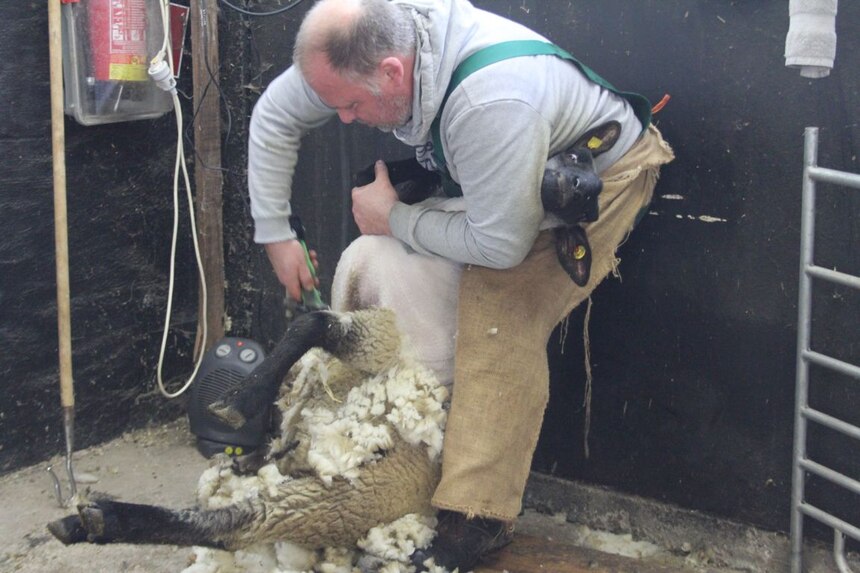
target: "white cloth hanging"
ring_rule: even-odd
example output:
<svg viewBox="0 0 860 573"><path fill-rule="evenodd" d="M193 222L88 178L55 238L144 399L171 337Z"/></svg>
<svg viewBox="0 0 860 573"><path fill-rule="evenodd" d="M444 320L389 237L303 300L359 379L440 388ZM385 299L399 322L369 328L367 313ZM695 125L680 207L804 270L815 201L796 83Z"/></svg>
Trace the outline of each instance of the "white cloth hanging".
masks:
<svg viewBox="0 0 860 573"><path fill-rule="evenodd" d="M786 39L785 52L786 66L800 69L801 76L809 78L822 78L828 76L833 67L836 51L836 36L835 23L838 0L790 0L789 5L790 24Z"/></svg>

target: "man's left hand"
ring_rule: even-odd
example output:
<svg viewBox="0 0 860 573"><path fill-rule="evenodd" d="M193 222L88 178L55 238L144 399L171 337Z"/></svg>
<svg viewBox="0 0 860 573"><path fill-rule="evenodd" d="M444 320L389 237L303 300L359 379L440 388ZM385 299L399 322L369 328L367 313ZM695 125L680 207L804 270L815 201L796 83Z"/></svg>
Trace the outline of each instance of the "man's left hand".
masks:
<svg viewBox="0 0 860 573"><path fill-rule="evenodd" d="M362 234L369 235L391 235L388 219L391 209L398 200L397 193L390 181L387 168L384 162L380 160L374 165L375 175L375 181L365 186L352 188L353 213L355 221Z"/></svg>

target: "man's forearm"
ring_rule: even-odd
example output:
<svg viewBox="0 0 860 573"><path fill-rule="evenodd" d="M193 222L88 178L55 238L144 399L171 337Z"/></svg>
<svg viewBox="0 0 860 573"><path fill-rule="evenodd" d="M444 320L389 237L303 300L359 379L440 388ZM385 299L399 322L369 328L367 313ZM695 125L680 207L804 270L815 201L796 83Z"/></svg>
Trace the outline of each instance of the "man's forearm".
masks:
<svg viewBox="0 0 860 573"><path fill-rule="evenodd" d="M520 263L528 252L537 235L541 214L537 212L533 218L524 218L518 223L502 230L496 229L494 234L482 234L471 227L466 211L447 211L421 205L407 205L398 202L392 209L389 219L392 235L408 244L418 252L442 257L456 262L500 269L512 267Z"/></svg>

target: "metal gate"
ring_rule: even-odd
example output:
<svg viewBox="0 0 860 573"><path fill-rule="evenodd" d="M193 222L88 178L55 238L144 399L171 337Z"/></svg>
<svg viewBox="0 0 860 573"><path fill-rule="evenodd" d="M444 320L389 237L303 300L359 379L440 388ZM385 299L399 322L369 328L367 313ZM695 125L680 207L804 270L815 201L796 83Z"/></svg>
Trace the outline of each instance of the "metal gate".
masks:
<svg viewBox="0 0 860 573"><path fill-rule="evenodd" d="M813 262L816 182L823 182L860 189L860 175L818 167L818 128L809 127L805 129L804 146L804 167L802 192L801 256L799 297L795 421L794 435L791 518L791 573L802 573L803 518L810 517L832 527L834 532L834 557L841 573L851 573L845 555L845 536L860 541L860 528L806 502L804 492L807 473L818 476L860 495L860 482L807 458L807 426L809 422L817 423L860 441L860 428L810 407L808 402L809 386L809 364L815 364L860 380L860 367L831 357L810 348L812 284L815 279L850 287L860 291L860 277L816 266Z"/></svg>

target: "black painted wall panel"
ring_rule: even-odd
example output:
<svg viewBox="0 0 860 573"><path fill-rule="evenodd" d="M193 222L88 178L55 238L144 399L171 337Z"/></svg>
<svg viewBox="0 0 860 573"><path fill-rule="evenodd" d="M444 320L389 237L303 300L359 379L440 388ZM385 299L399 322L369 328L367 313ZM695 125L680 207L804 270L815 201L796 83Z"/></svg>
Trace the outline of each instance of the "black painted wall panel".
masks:
<svg viewBox="0 0 860 573"><path fill-rule="evenodd" d="M570 35L575 51L613 80L628 72L632 86L656 99L665 91L673 98L656 120L679 157L664 170L651 212L621 251L623 282L610 280L596 293L590 326L594 384L589 459L584 458L582 444L582 361L580 337L568 336L564 355L551 343L552 397L535 465L537 469L614 487L778 529L788 527L802 153L802 136L805 125L822 126L821 165L857 172L858 68L854 53L860 16L855 5L841 7L837 68L828 80L810 81L783 67L782 53L787 21L784 3L655 2L630 5L641 27L620 35L623 49L594 49L593 36ZM833 261L841 270L858 272L856 241L859 197L842 192L821 197L820 260ZM816 302L816 344L845 359L860 360L857 338L858 296L824 287ZM822 373L819 403L828 411L856 418L857 394L833 386ZM857 476L856 451L835 445L813 433L820 457L840 460L842 470ZM613 31L614 10L580 3L580 14L596 28ZM831 491L823 502L832 508L852 507L851 496ZM649 54L646 66L625 64L627 51ZM581 333L582 312L571 321L570 332Z"/></svg>

